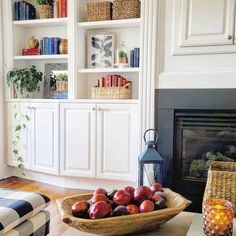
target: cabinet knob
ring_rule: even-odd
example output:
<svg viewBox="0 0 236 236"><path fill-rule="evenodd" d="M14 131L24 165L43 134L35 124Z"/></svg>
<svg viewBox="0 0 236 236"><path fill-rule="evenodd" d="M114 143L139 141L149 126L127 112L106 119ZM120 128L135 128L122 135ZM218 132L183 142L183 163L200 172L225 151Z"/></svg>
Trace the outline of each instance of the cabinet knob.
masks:
<svg viewBox="0 0 236 236"><path fill-rule="evenodd" d="M95 111L96 109L96 107L94 107L93 106L92 111Z"/></svg>
<svg viewBox="0 0 236 236"><path fill-rule="evenodd" d="M230 40L232 39L232 35L228 35L227 39L228 37L228 40Z"/></svg>
<svg viewBox="0 0 236 236"><path fill-rule="evenodd" d="M101 111L102 110L99 106L98 109L98 111Z"/></svg>

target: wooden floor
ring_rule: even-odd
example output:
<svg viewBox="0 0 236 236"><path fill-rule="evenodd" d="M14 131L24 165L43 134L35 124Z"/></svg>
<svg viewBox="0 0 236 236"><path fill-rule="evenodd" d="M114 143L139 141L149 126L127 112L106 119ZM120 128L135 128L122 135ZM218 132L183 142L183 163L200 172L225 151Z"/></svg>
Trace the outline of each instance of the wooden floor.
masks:
<svg viewBox="0 0 236 236"><path fill-rule="evenodd" d="M86 190L70 189L67 189L63 188L46 184L28 180L22 179L15 180L14 178L10 178L5 180L0 181L0 187L3 188L7 188L21 190L34 192L38 192L46 195L51 198L51 203L47 209L51 214L51 221L50 236L60 236L69 228L62 222L61 221L60 216L57 207L56 203L56 199L58 199L67 196L74 195L82 193L86 193L90 191Z"/></svg>

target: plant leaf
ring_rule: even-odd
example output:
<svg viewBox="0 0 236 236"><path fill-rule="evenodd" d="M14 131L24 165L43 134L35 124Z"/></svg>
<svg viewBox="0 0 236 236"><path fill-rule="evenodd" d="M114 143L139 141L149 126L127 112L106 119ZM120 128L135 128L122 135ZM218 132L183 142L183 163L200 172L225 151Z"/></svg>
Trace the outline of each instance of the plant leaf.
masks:
<svg viewBox="0 0 236 236"><path fill-rule="evenodd" d="M13 153L16 155L18 155L18 150L13 150Z"/></svg>
<svg viewBox="0 0 236 236"><path fill-rule="evenodd" d="M15 131L16 132L20 131L22 128L20 124L16 126Z"/></svg>

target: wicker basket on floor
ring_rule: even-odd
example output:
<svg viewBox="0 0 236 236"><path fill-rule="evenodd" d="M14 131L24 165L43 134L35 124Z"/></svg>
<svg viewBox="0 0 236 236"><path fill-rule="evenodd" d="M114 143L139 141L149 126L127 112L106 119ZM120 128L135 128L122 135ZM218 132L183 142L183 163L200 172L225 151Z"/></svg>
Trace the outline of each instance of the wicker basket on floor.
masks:
<svg viewBox="0 0 236 236"><path fill-rule="evenodd" d="M88 3L87 6L87 15L88 21L100 21L111 20L112 12L112 3L108 1L104 2L100 2Z"/></svg>
<svg viewBox="0 0 236 236"><path fill-rule="evenodd" d="M141 5L140 0L114 0L113 5L113 10L112 19L114 20L125 19L140 18L140 13Z"/></svg>
<svg viewBox="0 0 236 236"><path fill-rule="evenodd" d="M92 87L91 92L91 98L94 99L131 99L132 97L132 88L131 81L130 83L124 86L120 87L113 87L109 88L103 87Z"/></svg>
<svg viewBox="0 0 236 236"><path fill-rule="evenodd" d="M234 211L236 215L236 166L236 162L225 162L213 161L208 172L208 176L207 183L204 196L204 200L208 198L218 198L227 200L233 203L234 205Z"/></svg>
<svg viewBox="0 0 236 236"><path fill-rule="evenodd" d="M39 15L40 19L44 19L53 18L53 6L51 5L39 5Z"/></svg>

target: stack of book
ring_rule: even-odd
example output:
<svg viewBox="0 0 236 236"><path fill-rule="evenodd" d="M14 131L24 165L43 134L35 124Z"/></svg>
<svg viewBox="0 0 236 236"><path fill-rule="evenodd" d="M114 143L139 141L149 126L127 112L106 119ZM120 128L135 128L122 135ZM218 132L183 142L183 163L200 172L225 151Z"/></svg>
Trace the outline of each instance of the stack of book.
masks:
<svg viewBox="0 0 236 236"><path fill-rule="evenodd" d="M14 3L14 18L16 21L23 20L31 20L36 19L36 11L35 7L31 4L24 1L18 1Z"/></svg>
<svg viewBox="0 0 236 236"><path fill-rule="evenodd" d="M54 4L55 4L54 7L54 17L63 18L63 17L67 17L67 6L68 8L67 0L56 0Z"/></svg>
<svg viewBox="0 0 236 236"><path fill-rule="evenodd" d="M59 54L59 44L61 39L57 37L50 38L48 37L43 37L41 41L40 39L40 51L41 55L52 55Z"/></svg>
<svg viewBox="0 0 236 236"><path fill-rule="evenodd" d="M29 49L22 49L22 55L25 56L40 55L40 49L38 48L31 48Z"/></svg>
<svg viewBox="0 0 236 236"><path fill-rule="evenodd" d="M131 50L130 53L130 67L135 68L139 68L140 62L140 48L134 48L134 50Z"/></svg>
<svg viewBox="0 0 236 236"><path fill-rule="evenodd" d="M107 87L105 88L114 87L120 87L124 86L130 82L126 79L118 75L108 75L104 77L102 77L99 79L98 80L97 87Z"/></svg>

